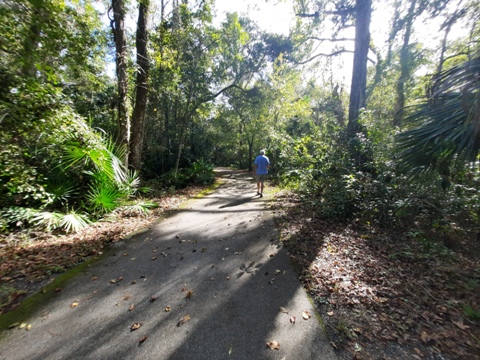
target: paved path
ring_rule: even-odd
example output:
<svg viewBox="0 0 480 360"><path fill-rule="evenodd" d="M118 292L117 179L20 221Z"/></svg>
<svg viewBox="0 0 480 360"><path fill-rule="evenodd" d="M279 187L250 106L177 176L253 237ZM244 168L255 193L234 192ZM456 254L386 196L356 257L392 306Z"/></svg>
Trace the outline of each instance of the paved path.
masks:
<svg viewBox="0 0 480 360"><path fill-rule="evenodd" d="M310 359L336 359L316 317L315 312L289 262L289 256L279 243L272 213L266 207L267 199L255 196L256 186L245 173L224 171L225 184L213 193L201 199L190 199L183 207L145 231L113 246L106 256L76 277L53 299L27 321L32 325L30 332L20 328L10 330L0 341L0 359L143 359L193 359L211 360L222 359L242 360L273 359L299 360ZM266 342L276 340L281 345L278 350L267 349ZM302 320L304 310L313 315L309 320ZM137 330L131 331L131 326L136 323L142 324ZM294 325L289 321L292 316L297 317Z"/></svg>

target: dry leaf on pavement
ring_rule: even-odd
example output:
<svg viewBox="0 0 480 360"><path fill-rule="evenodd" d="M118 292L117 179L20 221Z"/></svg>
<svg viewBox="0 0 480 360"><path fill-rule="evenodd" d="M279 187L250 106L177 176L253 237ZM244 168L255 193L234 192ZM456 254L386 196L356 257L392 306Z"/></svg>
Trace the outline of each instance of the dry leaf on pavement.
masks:
<svg viewBox="0 0 480 360"><path fill-rule="evenodd" d="M145 336L139 339L139 344L141 344L145 342L148 337L149 336Z"/></svg>
<svg viewBox="0 0 480 360"><path fill-rule="evenodd" d="M183 316L177 324L177 326L181 326L182 325L188 321L190 320L190 318L189 314L185 314L187 315Z"/></svg>
<svg viewBox="0 0 480 360"><path fill-rule="evenodd" d="M273 340L268 342L267 341L266 346L269 348L273 350L279 350L280 346L280 343L274 340Z"/></svg>
<svg viewBox="0 0 480 360"><path fill-rule="evenodd" d="M133 331L134 331L140 328L143 325L140 323L135 323L131 325L130 330Z"/></svg>
<svg viewBox="0 0 480 360"><path fill-rule="evenodd" d="M302 314L302 318L305 320L308 320L311 316L309 312L308 311L304 311Z"/></svg>

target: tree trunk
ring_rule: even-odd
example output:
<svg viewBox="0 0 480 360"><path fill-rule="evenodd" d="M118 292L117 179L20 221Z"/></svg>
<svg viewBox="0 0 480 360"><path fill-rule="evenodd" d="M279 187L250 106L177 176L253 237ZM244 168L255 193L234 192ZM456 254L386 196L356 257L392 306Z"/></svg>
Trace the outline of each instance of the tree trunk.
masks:
<svg viewBox="0 0 480 360"><path fill-rule="evenodd" d="M450 23L446 25L444 37L442 41L441 51L440 56L439 63L437 67L437 73L441 73L443 69L443 65L446 51L447 40L449 33L451 29L452 23Z"/></svg>
<svg viewBox="0 0 480 360"><path fill-rule="evenodd" d="M253 170L253 161L254 161L253 157L253 153L254 135L252 135L252 137L248 139L248 170L251 171Z"/></svg>
<svg viewBox="0 0 480 360"><path fill-rule="evenodd" d="M183 124L179 138L179 141L177 155L176 159L174 172L175 176L176 176L179 170L180 161L184 145L187 130L186 127L187 127L186 124Z"/></svg>
<svg viewBox="0 0 480 360"><path fill-rule="evenodd" d="M130 163L133 168L137 170L141 170L144 127L145 116L148 96L148 86L149 62L147 49L148 35L147 24L149 5L149 0L142 0L139 5L139 13L138 17L136 39L137 61L136 96L132 119L132 131L130 143Z"/></svg>
<svg viewBox="0 0 480 360"><path fill-rule="evenodd" d="M413 21L416 5L416 0L412 0L407 16L405 24L405 32L404 39L400 55L400 64L401 72L397 83L396 90L396 96L395 113L393 123L394 126L399 126L403 118L405 102L405 83L410 75L411 70L411 66L409 62L409 47Z"/></svg>
<svg viewBox="0 0 480 360"><path fill-rule="evenodd" d="M112 0L113 18L111 25L113 32L116 49L116 70L117 80L118 102L117 135L116 141L118 146L122 146L129 150L130 132L130 123L128 113L129 104L128 101L128 85L127 62L127 53L125 27L125 5L124 0ZM124 161L125 165L128 166L128 153Z"/></svg>
<svg viewBox="0 0 480 360"><path fill-rule="evenodd" d="M365 107L366 80L367 76L367 61L370 39L370 25L372 6L372 0L356 0L356 7L355 43L352 80L351 85L349 111L349 117L347 130L349 139L354 138L358 132L363 131L359 122L360 110Z"/></svg>
<svg viewBox="0 0 480 360"><path fill-rule="evenodd" d="M45 20L46 14L42 14L41 8L34 2L32 2L32 6L30 20L30 25L28 26L28 30L27 35L24 40L23 45L24 56L22 57L23 61L23 74L28 77L35 78L37 70L35 66L36 52L38 47L38 43L41 32L40 24ZM42 6L43 4L39 5Z"/></svg>

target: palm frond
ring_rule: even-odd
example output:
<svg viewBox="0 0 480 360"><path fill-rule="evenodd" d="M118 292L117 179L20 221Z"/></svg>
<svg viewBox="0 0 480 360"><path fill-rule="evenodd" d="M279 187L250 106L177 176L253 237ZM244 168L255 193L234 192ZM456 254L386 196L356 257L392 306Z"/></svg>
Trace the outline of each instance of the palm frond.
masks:
<svg viewBox="0 0 480 360"><path fill-rule="evenodd" d="M140 179L137 171L135 170L129 170L126 179L120 184L120 188L122 192L123 192L128 196L132 196L136 194L139 190L140 183Z"/></svg>
<svg viewBox="0 0 480 360"><path fill-rule="evenodd" d="M58 174L54 174L51 178L47 180L46 185L46 190L51 197L51 204L60 203L65 206L66 206L69 200L70 199L78 194L78 190L77 185L72 180Z"/></svg>
<svg viewBox="0 0 480 360"><path fill-rule="evenodd" d="M144 201L141 201L131 205L122 206L120 209L117 209L125 214L132 216L137 215L145 215L149 213L151 208L157 208L159 205L156 203Z"/></svg>
<svg viewBox="0 0 480 360"><path fill-rule="evenodd" d="M47 230L47 231L51 231L57 228L61 225L62 221L64 215L56 212L41 211L43 212L39 212L33 217L32 221L35 225L36 226L41 227Z"/></svg>
<svg viewBox="0 0 480 360"><path fill-rule="evenodd" d="M413 172L426 172L439 169L443 174L453 161L465 162L475 161L480 151L480 58L459 65L434 77L429 92L430 96L425 98L418 104L409 108L410 114L406 118L406 123L414 127L399 134L397 138L399 165Z"/></svg>
<svg viewBox="0 0 480 360"><path fill-rule="evenodd" d="M68 213L62 216L62 219L60 225L66 232L76 232L80 230L89 226L90 222L90 221L85 215L79 214L73 210Z"/></svg>
<svg viewBox="0 0 480 360"><path fill-rule="evenodd" d="M105 183L100 182L95 184L91 186L86 196L87 200L90 204L94 210L102 213L106 213L111 211L118 207L118 200L123 197L123 194L118 190L112 187Z"/></svg>

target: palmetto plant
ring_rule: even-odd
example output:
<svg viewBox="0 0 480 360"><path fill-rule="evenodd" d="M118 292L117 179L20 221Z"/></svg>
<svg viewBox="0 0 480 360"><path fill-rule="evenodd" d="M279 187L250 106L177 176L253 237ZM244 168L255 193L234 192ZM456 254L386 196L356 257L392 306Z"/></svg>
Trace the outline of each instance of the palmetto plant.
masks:
<svg viewBox="0 0 480 360"><path fill-rule="evenodd" d="M480 57L475 59L462 63L433 77L431 86L425 99L410 109L412 111L405 121L415 127L401 133L397 136L399 151L398 156L400 165L406 169L416 173L437 170L444 175L448 175L448 169L453 162L472 162L476 160L480 150Z"/></svg>
<svg viewBox="0 0 480 360"><path fill-rule="evenodd" d="M100 214L112 211L119 206L121 200L127 198L135 193L139 185L139 181L138 174L134 172L129 172L123 164L122 160L126 156L126 152L124 148L115 146L112 140L102 138L98 136L82 142L76 139L69 140L65 153L63 166L65 170L78 173L84 177L86 175L83 186L87 186L88 190L83 198L86 200L87 210Z"/></svg>
<svg viewBox="0 0 480 360"><path fill-rule="evenodd" d="M107 182L97 182L92 185L86 196L86 198L91 207L92 210L96 212L103 213L112 211L119 205L118 201L125 196L122 192L117 189Z"/></svg>

